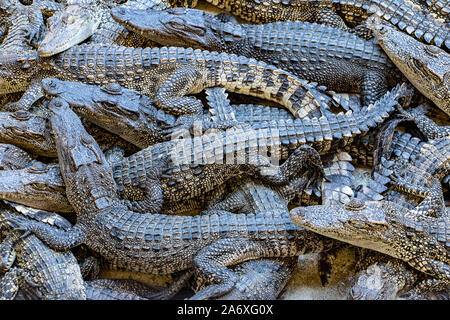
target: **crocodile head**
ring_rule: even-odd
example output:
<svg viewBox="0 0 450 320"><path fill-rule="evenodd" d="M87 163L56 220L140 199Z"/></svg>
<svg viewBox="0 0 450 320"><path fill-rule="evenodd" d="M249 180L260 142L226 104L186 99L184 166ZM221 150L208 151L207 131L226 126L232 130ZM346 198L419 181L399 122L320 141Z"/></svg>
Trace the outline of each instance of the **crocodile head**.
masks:
<svg viewBox="0 0 450 320"><path fill-rule="evenodd" d="M40 56L45 57L51 56L66 50L90 37L97 29L101 21L101 16L96 9L97 5L97 1L90 1L80 4L79 0L71 4L70 1L67 6L61 11L56 12L54 15L47 19L47 30L44 38L39 45L38 52Z"/></svg>
<svg viewBox="0 0 450 320"><path fill-rule="evenodd" d="M404 32L400 32L392 26L375 17L372 17L368 20L367 24L372 30L379 44L394 63L417 89L432 101L445 112L450 115L450 55L443 50L435 46L422 43L416 40Z"/></svg>
<svg viewBox="0 0 450 320"><path fill-rule="evenodd" d="M0 94L12 93L17 92L25 91L35 78L39 70L38 65L39 57L34 49L29 51L21 52L0 52Z"/></svg>
<svg viewBox="0 0 450 320"><path fill-rule="evenodd" d="M111 10L111 15L114 20L126 27L126 28L162 45L169 46L176 46L207 49L218 46L222 41L216 30L222 23L211 14L202 10L183 8L173 8L165 10L141 10L117 7Z"/></svg>
<svg viewBox="0 0 450 320"><path fill-rule="evenodd" d="M302 207L298 207L290 211L291 220L297 225L325 236L361 247L378 251L389 255L392 254L391 249L391 244L393 241L384 210L381 201L366 202L359 199L352 199L345 206L337 205L321 205Z"/></svg>
<svg viewBox="0 0 450 320"><path fill-rule="evenodd" d="M163 127L171 127L175 122L175 117L155 108L148 97L137 92L126 89L117 84L113 83L101 87L74 82L64 81L52 78L47 78L42 81L42 86L44 94L49 97L57 97L61 98L70 105L71 109L81 116L109 131L119 135L126 140L131 142L141 148L145 148L154 143L162 142L162 135Z"/></svg>
<svg viewBox="0 0 450 320"><path fill-rule="evenodd" d="M22 169L27 167L32 164L32 159L28 153L21 149L13 145L7 144L0 144L0 170L5 170Z"/></svg>
<svg viewBox="0 0 450 320"><path fill-rule="evenodd" d="M66 197L65 189L65 185L60 173L58 165L47 165L39 162L35 162L30 166L24 169L18 170L4 170L0 171L0 198L6 200L39 209L57 212L74 212Z"/></svg>

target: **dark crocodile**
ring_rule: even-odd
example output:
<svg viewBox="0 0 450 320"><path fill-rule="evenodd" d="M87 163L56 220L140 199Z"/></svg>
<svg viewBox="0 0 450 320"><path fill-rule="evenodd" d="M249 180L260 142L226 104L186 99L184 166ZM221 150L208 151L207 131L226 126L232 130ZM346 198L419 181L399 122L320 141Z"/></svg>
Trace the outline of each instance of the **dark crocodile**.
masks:
<svg viewBox="0 0 450 320"><path fill-rule="evenodd" d="M393 25L426 42L442 47L450 48L450 27L444 21L440 21L429 16L412 2L403 0L357 0L353 1L341 0L326 1L318 0L285 0L281 1L275 0L266 1L252 0L224 0L220 1L206 0L211 4L253 23L263 23L292 20L326 23L333 26L347 29L346 24L351 27L357 26L370 16L375 13ZM197 5L198 0L174 0L170 1L173 6L186 6L191 8Z"/></svg>
<svg viewBox="0 0 450 320"><path fill-rule="evenodd" d="M199 100L185 95L197 93L208 87L221 86L230 91L263 98L280 104L292 112L295 116L304 118L309 115L320 114L320 107L326 109L331 98L315 84L296 78L290 73L251 58L229 54L173 47L151 48L136 48L98 44L76 46L60 54L50 57L41 57L34 51L17 54L5 54L1 56L0 62L4 67L0 73L0 94L27 90L20 101L9 106L10 109L26 109L37 99L42 96L40 81L48 76L64 80L78 81L89 84L106 84L116 82L129 89L138 90L152 99L155 106L175 114L193 113L201 111L203 107Z"/></svg>
<svg viewBox="0 0 450 320"><path fill-rule="evenodd" d="M52 117L51 121L55 136L63 178L67 181L66 192L77 214L77 222L71 230L63 231L38 223L24 221L18 217L8 220L15 228L31 232L55 249L64 251L83 243L109 260L129 270L163 274L194 268L196 274L215 284L197 293L194 298L209 298L229 292L237 281L236 277L226 266L260 257L288 257L310 252L322 251L334 245L334 241L324 239L292 224L286 212L268 212L259 215L251 214L244 215L222 212L193 216L169 216L151 213L141 214L130 211L118 200L112 171L98 146L83 128L77 116L70 110L69 106L54 99L51 104ZM74 159L72 150L81 150L78 154L83 157Z"/></svg>
<svg viewBox="0 0 450 320"><path fill-rule="evenodd" d="M345 31L319 24L290 21L258 25L223 23L212 14L197 9L176 8L165 10L142 10L118 7L112 10L112 17L129 29L165 46L179 46L244 55L271 64L288 71L300 78L315 82L337 92L361 92L363 104L367 105L376 101L395 84L398 73L380 47L374 41L367 41Z"/></svg>
<svg viewBox="0 0 450 320"><path fill-rule="evenodd" d="M450 60L450 54L435 46L431 45L427 45L419 42L412 37L404 33L397 30L374 16L367 24L372 30L379 44L398 68L421 93L431 100L443 111L450 116L450 74L449 70Z"/></svg>
<svg viewBox="0 0 450 320"><path fill-rule="evenodd" d="M48 29L43 40L40 42L38 52L40 56L46 57L54 55L63 51L88 39L89 43L97 43L114 44L135 47L146 47L149 43L145 39L115 23L110 14L111 7L116 5L114 2L102 0L69 0L64 8L56 13L47 20ZM168 7L167 2L155 0L151 1L147 0L129 0L122 6L137 8L158 8L163 9Z"/></svg>

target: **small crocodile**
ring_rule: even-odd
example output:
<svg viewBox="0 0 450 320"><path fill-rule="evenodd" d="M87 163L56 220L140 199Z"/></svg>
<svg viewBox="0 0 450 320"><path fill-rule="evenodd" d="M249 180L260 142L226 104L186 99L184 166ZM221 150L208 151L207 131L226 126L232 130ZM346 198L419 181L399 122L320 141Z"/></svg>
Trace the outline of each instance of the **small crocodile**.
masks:
<svg viewBox="0 0 450 320"><path fill-rule="evenodd" d="M446 23L423 13L421 8L410 1L402 0L357 0L353 1L341 0L324 1L320 0L272 0L268 1L250 0L225 0L219 1L207 0L207 2L250 22L259 24L279 21L296 20L323 23L349 30L346 24L352 27L359 25L370 16L375 13L393 25L421 40L442 47L450 48L450 27ZM170 0L172 6L180 6L194 8L197 4L198 0ZM362 35L368 36L362 31Z"/></svg>
<svg viewBox="0 0 450 320"><path fill-rule="evenodd" d="M289 110L294 116L303 118L309 115L320 114L320 107L326 110L331 98L316 84L298 79L290 73L254 59L230 54L173 47L151 48L136 48L99 44L79 45L52 57L40 57L34 50L18 54L5 54L0 57L0 63L3 67L0 72L0 94L27 90L17 103L9 105L10 109L28 109L32 103L42 96L41 80L47 77L53 77L63 80L78 81L89 84L106 84L116 82L129 89L138 90L152 99L155 106L174 114L195 113L201 111L203 106L199 100L185 95L201 92L204 88L219 86L231 91L263 98L278 103Z"/></svg>
<svg viewBox="0 0 450 320"><path fill-rule="evenodd" d="M248 214L216 213L193 216L169 216L151 213L141 214L130 211L118 200L112 172L104 156L93 138L86 133L79 119L70 109L68 105L53 99L50 108L52 113L51 120L57 146L62 175L67 182L66 192L77 214L77 223L69 231L62 231L40 223L25 221L19 217L7 220L17 230L25 230L34 234L54 249L64 251L83 243L106 259L129 270L151 273L166 274L194 267L196 274L214 284L197 293L193 298L205 298L214 297L229 292L237 281L236 276L226 266L260 257L285 257L294 256L308 252L317 252L325 250L334 245L333 241L297 227L291 223L287 212L266 212L260 215ZM80 158L73 158L73 150L79 150Z"/></svg>
<svg viewBox="0 0 450 320"><path fill-rule="evenodd" d="M366 23L372 30L379 44L398 68L421 93L431 100L443 111L450 116L450 73L449 69L450 63L450 55L438 47L431 45L422 44L410 36L397 30L391 26L384 23L378 18L375 17Z"/></svg>
<svg viewBox="0 0 450 320"><path fill-rule="evenodd" d="M89 43L97 43L114 44L133 47L143 47L148 46L148 42L138 35L128 31L117 23L111 18L110 11L115 4L110 1L100 0L68 0L66 6L47 20L47 24L48 28L44 38L39 45L38 52L40 56L45 57L51 56L61 52L88 39ZM152 0L129 0L123 5L124 7L161 9L168 8L168 4L164 1Z"/></svg>
<svg viewBox="0 0 450 320"><path fill-rule="evenodd" d="M389 90L396 83L398 72L378 45L372 41L367 41L345 31L319 24L291 21L259 25L224 23L211 14L201 10L181 8L174 8L166 10L142 10L118 7L111 11L114 19L129 29L165 46L178 46L237 54L253 58L271 64L288 71L300 78L315 82L337 92L361 92L364 106L373 103Z"/></svg>

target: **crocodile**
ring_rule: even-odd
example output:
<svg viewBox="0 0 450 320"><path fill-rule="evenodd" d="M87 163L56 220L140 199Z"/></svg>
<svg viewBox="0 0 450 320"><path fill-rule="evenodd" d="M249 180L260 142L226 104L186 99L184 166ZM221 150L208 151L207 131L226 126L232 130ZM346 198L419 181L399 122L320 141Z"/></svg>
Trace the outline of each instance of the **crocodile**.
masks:
<svg viewBox="0 0 450 320"><path fill-rule="evenodd" d="M66 6L47 20L47 24L48 28L44 38L39 44L38 52L41 57L48 57L57 54L88 39L89 43L97 43L114 44L133 47L144 47L149 45L150 43L138 35L128 31L123 27L114 22L110 14L111 7L118 5L110 1L100 0L68 0ZM123 7L163 9L168 8L168 2L156 0L151 1L147 0L128 0Z"/></svg>
<svg viewBox="0 0 450 320"><path fill-rule="evenodd" d="M155 144L133 155L114 165L114 175L122 197L140 202L146 191L146 186L141 184L147 180L145 171L154 167L162 171L163 175L161 179L163 194L163 203L166 208L180 200L189 200L217 187L225 177L230 178L239 172L230 175L226 175L226 168L230 169L230 165L201 165L202 159L186 159L192 168L182 164L183 169L179 172L180 166L173 163L167 167L166 161L172 161L169 150L175 150L173 146L185 146L195 141L197 148L201 146L208 151L209 137L218 137L219 132L212 132L209 134ZM238 136L244 139L255 137L255 133L261 132L271 139L275 150L281 149L280 153L272 153L273 160L285 160L298 147L310 145L322 155L331 152L340 146L351 142L354 136L383 121L388 115L388 109L393 111L398 99L408 96L409 92L405 86L399 86L374 105L362 109L363 115L349 111L346 115L338 114L332 119L322 119L318 121L298 121L287 120L283 124L280 120L278 125L271 122L266 124L256 122L252 130L228 130L220 133L225 139L225 156L228 152L226 140ZM40 170L39 174L27 174L22 171L22 178L34 182L30 186L45 185L56 195L56 190L60 190L58 181L53 187L51 178L44 170ZM61 202L64 208L66 203L59 200L55 203L56 196L50 196L45 202L41 200L40 204L52 206L52 211L60 211L56 208ZM3 199L10 199L17 192L12 186L1 192ZM190 184L202 181L196 188L186 188L182 187L184 180L188 180ZM211 183L205 183L210 179L205 179L214 168L219 168L214 174L215 178ZM26 205L32 206L33 197L31 192L27 192L26 196L29 200ZM255 140L258 144L262 143L260 138ZM9 173L4 172L6 180ZM221 171L223 178L218 178ZM189 148L184 154L188 156ZM50 210L46 206L40 208ZM333 142L333 136L338 140ZM238 143L238 148L244 147ZM18 189L23 191L23 186ZM195 147L190 150L195 151Z"/></svg>
<svg viewBox="0 0 450 320"><path fill-rule="evenodd" d="M21 110L16 112L0 112L0 143L13 144L30 153L45 157L52 158L56 157L56 150L47 116L38 115L31 112ZM113 135L91 123L85 122L88 132L96 138L103 150L109 149L113 145L130 145L118 136ZM135 152L139 148L127 147L127 151L130 150Z"/></svg>
<svg viewBox="0 0 450 320"><path fill-rule="evenodd" d="M373 17L366 24L372 29L378 43L397 67L421 93L434 102L434 104L448 115L450 115L450 74L449 70L450 60L450 54L436 46L423 44L406 34L397 30L391 26L384 23L377 17Z"/></svg>
<svg viewBox="0 0 450 320"><path fill-rule="evenodd" d="M396 83L398 72L379 46L374 41L367 41L345 31L319 24L291 21L255 25L245 24L223 23L212 14L197 9L175 8L164 10L142 10L118 7L111 11L114 19L129 29L162 45L169 46L179 46L238 54L269 63L288 71L300 78L316 82L334 91L350 93L361 92L363 106L373 103L384 94Z"/></svg>
<svg viewBox="0 0 450 320"><path fill-rule="evenodd" d="M11 229L8 224L7 219L19 214L9 207L2 203L0 213L2 236L2 242L0 246L1 257L0 266L4 274L0 281L0 295L1 299L14 299L19 290L26 299L71 300L87 299L80 269L77 261L70 251L64 252L58 252L50 249L40 240L35 235L30 235L23 237L22 233ZM27 217L22 216L23 219L32 220ZM43 223L42 220L34 220Z"/></svg>
<svg viewBox="0 0 450 320"><path fill-rule="evenodd" d="M281 148L293 149L305 143L311 145L322 154L326 153L336 148L335 143L341 146L347 145L355 136L372 128L383 122L390 112L394 111L397 101L408 100L411 93L407 85L403 84L395 87L372 105L362 108L356 112L348 111L344 113L333 114L328 111L327 116L317 119L295 119L284 110L265 106L251 105L231 105L236 123L247 124L254 130L266 129L273 132L279 137ZM74 82L65 82L53 79L45 79L41 84L46 97L59 97L66 101L77 114L116 134L120 135L128 141L142 148L163 138L157 122L161 122L161 127L169 127L167 136L172 138L171 131L175 124L175 120L152 108L149 100L143 95L123 88L117 85L102 87L90 86ZM211 118L209 114L200 124L208 129ZM288 153L283 150L282 154L284 159Z"/></svg>
<svg viewBox="0 0 450 320"><path fill-rule="evenodd" d="M432 205L425 200L412 209L407 209L390 201L366 201L355 198L343 206L320 206L298 207L291 211L291 219L296 224L323 235L358 246L374 250L406 262L411 267L432 277L423 281L416 286L415 290L436 290L449 287L450 271L448 229L449 223L446 211L437 218L432 216L432 210L442 210L442 205ZM431 213L426 215L421 212Z"/></svg>
<svg viewBox="0 0 450 320"><path fill-rule="evenodd" d="M330 119L329 127L323 122L312 121L310 125L306 120L302 122L298 121L298 129L292 128L293 122L287 115L280 111L285 124L278 119L279 126L275 126L276 132L280 137L280 142L282 147L281 158L286 159L290 150L306 143L311 145L321 153L325 154L335 149L327 136L328 131L336 138L345 140L345 144L350 143L354 134L359 134L368 128L381 122L387 115L382 108L392 109L390 105L394 104L395 99L399 99L406 94L404 87L399 87L378 104L372 109L375 113L370 112L365 115L348 113L347 117L338 115L335 120ZM41 167L39 170L23 170L19 172L3 172L5 181L27 181L27 183L19 185L15 189L14 184L9 183L6 189L1 189L2 198L14 201L24 201L14 195L21 194L28 199L25 203L30 206L40 205L38 208L60 212L68 211L68 204L62 191L60 178L54 179L54 171L58 168L45 169ZM266 112L255 112L254 117L255 124L254 129L267 127L261 123ZM244 112L241 119L240 120L238 111L238 121L249 119ZM134 190L133 186L124 185L127 195L129 189ZM71 104L72 109L77 100L74 101L64 96ZM120 119L110 117L117 124ZM117 177L119 184L124 179ZM44 197L41 191L48 190ZM262 107L268 110L274 109L269 107ZM274 122L264 121L269 123L270 127ZM34 196L32 192L37 192L38 196ZM118 97L109 94L110 98ZM92 104L83 103L86 107ZM171 194L167 186L168 191L163 193ZM107 97L105 101L112 101ZM34 200L38 200L36 204L33 204ZM107 108L99 108L100 111ZM164 183L163 189L167 188ZM131 170L135 170L132 165ZM257 110L252 108L248 110ZM276 113L270 112L271 115Z"/></svg>
<svg viewBox="0 0 450 320"><path fill-rule="evenodd" d="M444 22L426 15L418 5L414 5L411 1L399 0L357 0L353 1L341 0L324 1L320 0L274 0L262 2L258 0L229 0L219 1L207 0L207 2L243 19L256 24L267 23L279 21L294 20L324 23L351 31L345 24L352 27L359 25L372 14L376 14L400 29L427 43L432 43L440 47L450 48L449 26ZM197 0L170 0L171 5L175 7L183 6L192 8L197 6ZM369 37L370 35L361 30L363 36Z"/></svg>
<svg viewBox="0 0 450 320"><path fill-rule="evenodd" d="M288 257L310 252L324 251L335 244L335 242L295 226L290 220L288 212L266 212L262 214L236 214L225 212L219 212L194 216L170 216L151 213L142 214L129 211L118 199L112 171L97 144L84 130L78 117L70 109L68 105L53 99L50 105L52 126L55 136L62 174L66 183L66 193L77 214L77 222L70 230L62 231L43 224L24 220L19 216L7 220L15 230L29 232L35 235L55 250L64 251L84 243L90 249L112 262L129 270L158 274L165 274L194 268L197 275L214 284L195 294L192 298L204 299L225 294L233 288L237 278L226 266L248 260L265 257ZM80 158L74 159L72 150L79 150Z"/></svg>
<svg viewBox="0 0 450 320"><path fill-rule="evenodd" d="M71 48L57 55L50 57L40 57L35 50L22 53L5 54L0 57L0 62L3 67L0 73L0 94L27 90L19 101L9 105L9 109L28 109L31 104L42 96L41 79L52 77L64 80L78 81L89 84L106 84L116 82L129 89L138 90L152 99L155 106L174 114L195 113L201 111L203 106L197 98L183 96L200 92L205 88L219 86L231 91L263 98L278 103L292 112L294 116L303 118L310 115L319 115L321 108L326 109L332 98L316 84L298 79L290 73L254 59L230 54L173 47L151 48L137 48L99 44L83 44Z"/></svg>

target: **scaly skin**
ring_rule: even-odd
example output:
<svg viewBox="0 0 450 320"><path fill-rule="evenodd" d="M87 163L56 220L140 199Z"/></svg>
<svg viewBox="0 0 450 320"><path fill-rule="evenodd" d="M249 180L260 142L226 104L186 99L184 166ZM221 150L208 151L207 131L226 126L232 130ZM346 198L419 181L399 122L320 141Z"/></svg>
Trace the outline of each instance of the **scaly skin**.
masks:
<svg viewBox="0 0 450 320"><path fill-rule="evenodd" d="M44 38L39 45L38 54L43 57L48 57L64 51L88 39L89 43L95 43L114 44L126 46L141 47L148 46L148 41L146 41L138 35L128 31L113 21L110 14L111 7L113 6L110 1L98 0L69 0L66 5L62 10L55 13L52 17L47 20L48 29ZM149 8L167 8L168 4L163 1L133 0L129 0L123 5L124 7Z"/></svg>
<svg viewBox="0 0 450 320"><path fill-rule="evenodd" d="M285 258L283 259L266 259L250 260L236 265L231 268L238 278L235 288L228 293L217 298L217 300L273 300L277 299L289 280L298 260L297 258ZM196 278L191 285L194 291L199 291L205 287L204 280Z"/></svg>
<svg viewBox="0 0 450 320"><path fill-rule="evenodd" d="M442 21L436 20L422 12L421 8L409 1L399 0L358 0L350 2L345 0L334 0L330 1L316 0L288 0L280 1L274 0L261 2L254 0L224 0L218 1L206 0L211 4L238 16L243 19L257 24L280 21L294 20L324 23L348 30L345 23L352 27L358 25L375 12L390 23L424 41L442 47L450 48L450 27ZM172 0L171 5L176 6L187 6L191 8L196 6L198 0ZM363 31L362 35L368 36Z"/></svg>
<svg viewBox="0 0 450 320"><path fill-rule="evenodd" d="M66 193L77 214L77 222L72 229L64 232L38 223L25 222L19 219L9 219L10 223L19 229L30 231L54 248L60 250L67 250L82 243L105 258L129 270L163 274L194 268L197 274L216 284L196 294L195 298L209 298L229 292L236 282L236 277L226 266L251 259L263 257L288 257L312 251L323 251L333 244L294 226L290 221L287 213L268 212L263 215L239 215L228 213L196 216L192 217L170 216L150 213L141 214L128 211L117 198L113 174L95 140L87 134L78 118L65 103L54 99L51 104L52 121L62 174L66 183ZM81 158L74 159L72 150L79 150ZM242 233L233 227L234 224Z"/></svg>
<svg viewBox="0 0 450 320"><path fill-rule="evenodd" d="M52 250L34 235L29 235L24 238L21 237L21 233L13 230L7 225L7 219L19 215L24 219L30 220L3 204L0 213L1 218L2 238L3 242L0 245L2 255L0 263L2 267L6 272L0 281L0 299L14 299L19 289L26 299L65 300L81 300L86 299L86 294L78 262L70 251L63 253Z"/></svg>
<svg viewBox="0 0 450 320"><path fill-rule="evenodd" d="M184 200L190 203L196 196L206 197L202 200L206 201L210 198L205 193L216 188L223 182L219 179L228 179L240 173L232 170L233 165L202 165L196 166L194 160L190 169L185 168L177 173L180 167L173 163L169 152L174 144L173 140L155 145L130 157L115 165L115 178L124 198L138 201L143 200L147 189L147 185L140 185L141 181L147 180L145 171L156 169L162 170L163 175L160 180L163 193L164 205L166 212L171 212L176 208L180 209L177 201ZM354 136L383 121L388 115L388 110L393 110L396 100L408 94L404 87L399 87L371 108L363 108L362 114L356 113L341 114L329 119L327 126L324 118L320 121L293 121L282 116L277 123L260 121L261 117L258 113L253 120L252 128L255 130L268 128L267 134L273 132L274 136L270 136L275 149L280 148L280 153L276 155L279 160L287 159L292 149L305 145L311 145L321 154L325 154L351 142ZM50 207L40 207L41 209L59 211L58 206L67 202L60 202L56 196L56 190L60 190L58 180L54 183L49 175L44 170L31 174L24 170L20 173L25 180L33 181L33 185L44 185L55 193L46 200L39 203ZM244 139L252 138L252 133L247 127L246 132L239 131L225 132L224 155L228 152L226 146L242 148L242 145L233 146L225 142L236 134ZM66 95L61 95L71 102L71 107L77 110L76 105L95 106L96 104L81 102L77 99L72 100ZM10 187L5 190L0 190L5 199L14 200L15 189ZM194 139L203 138L204 144L197 140L197 145L207 151L210 145L207 134ZM98 112L106 109L98 106L92 109L84 107L79 109L79 113L85 110L84 117L93 111ZM29 199L27 203L30 207L35 197L31 189L25 196ZM350 195L346 187L339 193L344 197ZM117 112L121 116L114 119L114 123L118 124L124 113ZM136 108L128 106L127 110L135 110L140 108L137 103ZM191 208L197 208L198 204L195 200ZM337 191L332 182L329 189ZM113 103L114 100L104 99ZM197 187L191 187L194 182ZM242 151L246 155L245 147ZM5 180L9 173L5 173ZM133 165L136 160L139 164ZM330 139L336 138L336 142ZM210 178L211 172L214 178ZM185 142L190 141L188 137ZM190 150L195 151L196 147ZM169 164L164 163L169 160ZM139 180L139 184L134 183Z"/></svg>
<svg viewBox="0 0 450 320"><path fill-rule="evenodd" d="M0 0L0 11L3 16L1 20L7 20L8 30L7 35L0 46L0 51L10 51L12 52L29 50L36 46L40 39L44 21L39 5L39 1L35 4L27 6L22 5L19 0Z"/></svg>
<svg viewBox="0 0 450 320"><path fill-rule="evenodd" d="M424 210L419 209L422 203L412 210L406 209L388 201L381 201L365 202L359 199L355 199L343 206L321 206L299 207L291 210L292 221L296 224L323 235L358 246L378 251L404 261L414 268L433 277L433 280L427 280L418 286L422 288L447 288L450 280L450 262L448 232L449 225L448 214L445 214L439 218L434 218L416 213Z"/></svg>
<svg viewBox="0 0 450 320"><path fill-rule="evenodd" d="M410 290L419 277L419 273L410 267L405 262L380 253L375 251L361 250L365 253L357 267L358 272L353 277L352 284L347 298L354 300L393 300L398 299L398 295L403 292Z"/></svg>
<svg viewBox="0 0 450 320"><path fill-rule="evenodd" d="M116 85L103 87L89 86L74 82L65 82L53 79L44 79L43 84L43 90L48 97L59 97L65 100L77 114L118 135L138 146L144 148L155 142L170 138L174 132L170 127L177 124L172 117L152 108L149 99L141 94L127 90ZM254 130L266 129L276 134L279 138L282 149L282 158L286 159L289 150L306 143L311 145L322 154L335 149L335 142L341 146L348 144L356 134L360 134L382 122L394 108L398 100L403 98L408 99L410 92L406 85L397 86L384 96L372 106L362 108L360 111L335 114L328 112L326 118L296 120L281 109L250 105L246 108L242 105L230 107L234 110L236 123L247 124ZM203 128L209 129L211 120L208 116L201 121ZM160 132L166 131L165 138ZM167 128L163 130L162 125Z"/></svg>
<svg viewBox="0 0 450 320"><path fill-rule="evenodd" d="M63 80L75 80L90 84L104 84L116 82L129 89L138 90L150 97L156 107L169 111L174 114L195 113L203 109L200 101L191 97L183 97L187 94L197 93L208 87L221 86L230 91L263 98L280 104L289 110L297 117L305 117L311 114L320 114L319 107L326 109L330 97L324 93L320 92L317 86L306 81L297 79L289 73L253 59L221 53L171 47L155 48L135 48L98 44L76 46L55 56L47 58L39 57L36 52L29 52L19 55L6 54L1 57L0 62L6 68L0 72L0 94L27 90L15 107L25 109L38 98L42 96L40 81L47 77L54 77Z"/></svg>
<svg viewBox="0 0 450 320"><path fill-rule="evenodd" d="M383 23L380 19L374 18L367 24L372 30L379 44L390 58L415 87L428 98L434 102L438 107L448 115L450 115L450 73L449 69L450 63L450 55L443 50L435 46L422 44L406 34L398 31L392 27Z"/></svg>
<svg viewBox="0 0 450 320"><path fill-rule="evenodd" d="M237 54L255 58L288 71L300 78L316 82L338 92L361 92L364 106L373 103L385 93L395 82L396 74L392 64L378 45L372 41L366 41L345 31L319 24L290 21L257 25L224 23L211 14L197 9L176 8L165 10L141 10L119 7L113 9L111 14L115 20L129 29L165 46L178 46Z"/></svg>

